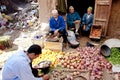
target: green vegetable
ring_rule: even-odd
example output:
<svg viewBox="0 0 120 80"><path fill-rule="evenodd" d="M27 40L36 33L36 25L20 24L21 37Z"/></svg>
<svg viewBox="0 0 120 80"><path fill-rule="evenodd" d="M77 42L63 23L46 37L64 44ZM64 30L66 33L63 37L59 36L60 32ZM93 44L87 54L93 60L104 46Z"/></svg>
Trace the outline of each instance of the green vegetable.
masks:
<svg viewBox="0 0 120 80"><path fill-rule="evenodd" d="M111 49L111 53L110 57L106 58L113 64L116 65L120 65L120 48L113 48Z"/></svg>

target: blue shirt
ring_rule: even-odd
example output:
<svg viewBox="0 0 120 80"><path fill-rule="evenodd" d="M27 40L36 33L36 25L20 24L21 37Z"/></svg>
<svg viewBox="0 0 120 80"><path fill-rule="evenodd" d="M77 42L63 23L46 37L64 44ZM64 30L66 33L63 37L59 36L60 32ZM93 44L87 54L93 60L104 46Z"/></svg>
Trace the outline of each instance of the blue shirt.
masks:
<svg viewBox="0 0 120 80"><path fill-rule="evenodd" d="M82 20L82 25L88 25L86 27L86 31L90 30L91 27L93 23L94 15L93 14L87 15L89 14L85 13ZM89 16L89 17L88 18L88 16Z"/></svg>
<svg viewBox="0 0 120 80"><path fill-rule="evenodd" d="M6 62L3 67L2 72L2 80L42 80L42 78L36 78L33 76L31 68L29 64L31 62L27 55L24 51L21 51L11 56Z"/></svg>
<svg viewBox="0 0 120 80"><path fill-rule="evenodd" d="M50 31L54 31L58 29L58 30L62 30L66 29L66 27L65 22L63 17L59 15L57 20L56 21L54 17L53 16L50 20L50 24L49 22L50 26Z"/></svg>
<svg viewBox="0 0 120 80"><path fill-rule="evenodd" d="M77 20L81 20L81 18L78 13L79 12L75 12L73 13L68 13L67 16L67 23L69 27L71 27L75 24L73 22Z"/></svg>

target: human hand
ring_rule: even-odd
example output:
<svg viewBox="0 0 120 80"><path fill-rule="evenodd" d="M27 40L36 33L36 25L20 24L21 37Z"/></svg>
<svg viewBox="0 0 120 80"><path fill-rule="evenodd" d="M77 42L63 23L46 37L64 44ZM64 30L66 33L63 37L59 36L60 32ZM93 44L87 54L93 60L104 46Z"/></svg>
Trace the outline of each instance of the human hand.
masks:
<svg viewBox="0 0 120 80"><path fill-rule="evenodd" d="M83 28L84 31L86 29L86 25L84 25Z"/></svg>
<svg viewBox="0 0 120 80"><path fill-rule="evenodd" d="M76 24L81 22L79 21L81 20L77 20L73 22L76 23Z"/></svg>
<svg viewBox="0 0 120 80"><path fill-rule="evenodd" d="M47 74L43 76L43 80L49 80L50 79L50 75L48 74Z"/></svg>
<svg viewBox="0 0 120 80"><path fill-rule="evenodd" d="M40 67L38 65L34 65L33 67L34 69L38 69Z"/></svg>
<svg viewBox="0 0 120 80"><path fill-rule="evenodd" d="M58 32L58 28L56 31L55 29L54 35L57 36Z"/></svg>

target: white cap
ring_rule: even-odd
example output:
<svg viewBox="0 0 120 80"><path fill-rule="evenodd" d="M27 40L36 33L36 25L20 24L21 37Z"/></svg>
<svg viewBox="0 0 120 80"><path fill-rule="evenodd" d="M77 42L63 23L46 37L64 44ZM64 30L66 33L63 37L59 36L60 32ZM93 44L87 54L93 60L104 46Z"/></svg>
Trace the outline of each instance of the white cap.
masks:
<svg viewBox="0 0 120 80"><path fill-rule="evenodd" d="M53 11L52 9L52 14L58 14L58 12L55 8Z"/></svg>
<svg viewBox="0 0 120 80"><path fill-rule="evenodd" d="M74 9L74 7L72 6L70 6L69 9Z"/></svg>

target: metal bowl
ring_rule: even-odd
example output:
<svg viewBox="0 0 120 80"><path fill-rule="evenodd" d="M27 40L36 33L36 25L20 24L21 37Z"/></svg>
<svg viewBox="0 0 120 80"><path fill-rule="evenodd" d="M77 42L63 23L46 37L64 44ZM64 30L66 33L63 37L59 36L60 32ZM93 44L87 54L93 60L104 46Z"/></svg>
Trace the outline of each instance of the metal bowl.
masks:
<svg viewBox="0 0 120 80"><path fill-rule="evenodd" d="M100 49L100 52L103 56L108 57L110 56L111 50L107 45L102 45Z"/></svg>
<svg viewBox="0 0 120 80"><path fill-rule="evenodd" d="M47 74L49 71L51 62L49 61L43 61L38 64L40 70L45 74ZM46 64L47 64L47 65L46 66ZM42 65L44 66L41 66Z"/></svg>
<svg viewBox="0 0 120 80"><path fill-rule="evenodd" d="M76 43L73 43L69 42L71 47L73 48L77 48L80 44L80 43L76 41Z"/></svg>

